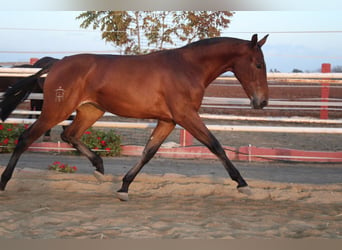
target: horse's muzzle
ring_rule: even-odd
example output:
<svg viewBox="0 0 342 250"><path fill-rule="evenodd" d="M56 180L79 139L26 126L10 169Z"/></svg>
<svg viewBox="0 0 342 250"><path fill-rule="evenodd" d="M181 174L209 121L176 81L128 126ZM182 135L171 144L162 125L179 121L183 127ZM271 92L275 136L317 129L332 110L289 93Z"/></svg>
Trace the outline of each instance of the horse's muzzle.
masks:
<svg viewBox="0 0 342 250"><path fill-rule="evenodd" d="M262 109L266 106L268 105L268 101L265 99L253 98L251 101L251 105L253 109Z"/></svg>

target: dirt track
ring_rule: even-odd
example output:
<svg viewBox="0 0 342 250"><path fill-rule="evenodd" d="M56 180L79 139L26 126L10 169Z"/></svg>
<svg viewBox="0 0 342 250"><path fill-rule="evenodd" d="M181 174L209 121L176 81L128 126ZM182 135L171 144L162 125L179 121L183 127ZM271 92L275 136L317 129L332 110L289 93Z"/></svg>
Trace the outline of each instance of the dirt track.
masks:
<svg viewBox="0 0 342 250"><path fill-rule="evenodd" d="M342 238L342 184L319 185L275 183L249 180L250 185L253 189L253 195L248 197L236 191L235 184L228 179L200 176L188 177L176 174L156 175L140 174L132 185L129 202L121 202L114 198L113 191L119 187L122 177L107 175L105 182L99 183L90 174L62 174L44 170L23 169L16 172L6 191L0 194L0 238L30 239L35 238L69 238L78 239L91 238L104 239L113 238L117 239L146 238L186 238L205 239L218 238L222 239L263 238Z"/></svg>

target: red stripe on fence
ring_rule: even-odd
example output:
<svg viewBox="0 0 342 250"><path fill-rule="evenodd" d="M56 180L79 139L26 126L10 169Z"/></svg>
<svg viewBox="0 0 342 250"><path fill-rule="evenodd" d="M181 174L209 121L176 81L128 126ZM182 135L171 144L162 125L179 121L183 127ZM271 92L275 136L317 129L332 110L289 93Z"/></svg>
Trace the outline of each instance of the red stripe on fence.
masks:
<svg viewBox="0 0 342 250"><path fill-rule="evenodd" d="M308 151L291 149L281 148L269 148L250 146L238 147L240 148L228 147L224 147L226 154L231 160L248 161L260 161L283 160L289 161L312 162L320 162L333 163L342 162L342 151L335 152L323 151ZM160 157L168 158L189 159L217 159L217 157L205 147L201 146L190 146L188 147L175 147L171 148L161 147L158 151L156 155ZM65 143L39 142L41 143L33 143L28 150L38 152L66 152L74 149L69 144ZM124 156L141 156L144 149L144 146L127 145L123 145L121 154Z"/></svg>

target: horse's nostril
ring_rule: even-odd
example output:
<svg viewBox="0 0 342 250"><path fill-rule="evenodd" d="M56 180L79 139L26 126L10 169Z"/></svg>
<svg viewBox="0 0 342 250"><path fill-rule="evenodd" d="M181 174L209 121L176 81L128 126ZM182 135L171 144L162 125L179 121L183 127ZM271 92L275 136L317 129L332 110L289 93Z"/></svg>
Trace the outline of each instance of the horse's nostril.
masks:
<svg viewBox="0 0 342 250"><path fill-rule="evenodd" d="M261 109L268 105L268 101L266 100L261 101L263 102L259 102L257 98L253 98L255 99L252 99L251 103L253 108L256 109Z"/></svg>
<svg viewBox="0 0 342 250"><path fill-rule="evenodd" d="M265 99L264 101L260 103L260 107L263 108L268 105L268 103Z"/></svg>

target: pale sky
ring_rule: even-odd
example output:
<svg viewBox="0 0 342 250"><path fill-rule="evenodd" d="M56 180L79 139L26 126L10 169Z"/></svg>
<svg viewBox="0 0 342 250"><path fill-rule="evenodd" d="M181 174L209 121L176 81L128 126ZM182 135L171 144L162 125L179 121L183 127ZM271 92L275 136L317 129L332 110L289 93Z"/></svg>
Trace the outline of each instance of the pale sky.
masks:
<svg viewBox="0 0 342 250"><path fill-rule="evenodd" d="M230 27L222 32L222 36L238 37L244 39L250 39L254 33L258 33L261 39L265 34L270 34L269 38L263 49L268 70L277 69L282 72L291 72L294 68L313 71L319 69L322 63L331 63L333 67L338 65L342 67L342 52L341 48L342 42L342 10L325 10L321 11L236 11L231 21ZM67 55L85 52L114 53L118 50L102 40L100 32L79 28L81 21L74 19L81 12L67 11L0 11L0 62L29 61L29 57L37 57L50 56L61 58Z"/></svg>

